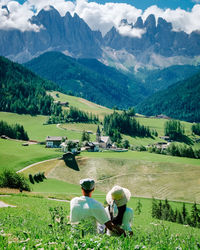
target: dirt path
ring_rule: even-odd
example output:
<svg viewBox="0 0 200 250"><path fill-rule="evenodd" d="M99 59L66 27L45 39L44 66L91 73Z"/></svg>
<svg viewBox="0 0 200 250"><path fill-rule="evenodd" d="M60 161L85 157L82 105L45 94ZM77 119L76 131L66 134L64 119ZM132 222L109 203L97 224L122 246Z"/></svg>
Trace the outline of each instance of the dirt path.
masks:
<svg viewBox="0 0 200 250"><path fill-rule="evenodd" d="M25 170L41 163L42 163L55 160L57 159L61 159L59 158L54 158L52 159L46 160L38 162L37 162L26 167L16 172L17 173L23 172Z"/></svg>
<svg viewBox="0 0 200 250"><path fill-rule="evenodd" d="M0 201L0 208L9 207L15 207L17 206L10 205L2 201Z"/></svg>

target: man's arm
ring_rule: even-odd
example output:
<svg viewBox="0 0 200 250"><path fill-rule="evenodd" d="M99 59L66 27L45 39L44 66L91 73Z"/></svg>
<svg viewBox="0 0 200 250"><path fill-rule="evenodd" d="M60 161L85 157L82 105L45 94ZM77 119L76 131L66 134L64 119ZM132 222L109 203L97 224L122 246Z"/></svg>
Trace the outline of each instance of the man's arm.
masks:
<svg viewBox="0 0 200 250"><path fill-rule="evenodd" d="M113 224L111 221L109 221L105 223L105 226L111 231L119 235L123 235L126 236L126 235L125 231L118 226Z"/></svg>

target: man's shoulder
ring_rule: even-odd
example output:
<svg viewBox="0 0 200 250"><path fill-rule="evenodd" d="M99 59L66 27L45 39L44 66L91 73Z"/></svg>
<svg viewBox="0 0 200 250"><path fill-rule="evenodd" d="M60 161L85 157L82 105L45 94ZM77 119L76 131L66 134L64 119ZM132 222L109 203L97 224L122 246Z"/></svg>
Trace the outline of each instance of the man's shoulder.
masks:
<svg viewBox="0 0 200 250"><path fill-rule="evenodd" d="M71 199L70 204L74 204L77 203L82 200L82 197L73 197L75 198Z"/></svg>

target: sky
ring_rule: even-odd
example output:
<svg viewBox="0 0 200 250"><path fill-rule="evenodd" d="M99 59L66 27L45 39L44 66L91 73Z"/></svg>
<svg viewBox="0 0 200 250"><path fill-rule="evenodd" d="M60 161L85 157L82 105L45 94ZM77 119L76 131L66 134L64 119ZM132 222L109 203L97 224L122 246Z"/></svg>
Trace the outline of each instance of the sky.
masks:
<svg viewBox="0 0 200 250"><path fill-rule="evenodd" d="M123 19L127 19L128 23L135 23L138 17L141 16L145 20L150 14L154 14L156 18L161 17L167 21L172 23L172 26L175 31L183 31L189 34L190 33L195 30L200 30L200 0L114 0L107 1L101 0L70 0L4 0L0 0L0 29L5 29L16 28L23 31L30 30L39 31L42 27L31 24L29 20L33 15L37 15L40 10L44 8L48 10L47 6L51 5L58 10L61 16L64 16L68 10L72 16L76 13L89 25L92 30L100 30L104 36L113 26L123 35L141 37L145 30L136 29L132 30L129 26L122 26L119 22Z"/></svg>

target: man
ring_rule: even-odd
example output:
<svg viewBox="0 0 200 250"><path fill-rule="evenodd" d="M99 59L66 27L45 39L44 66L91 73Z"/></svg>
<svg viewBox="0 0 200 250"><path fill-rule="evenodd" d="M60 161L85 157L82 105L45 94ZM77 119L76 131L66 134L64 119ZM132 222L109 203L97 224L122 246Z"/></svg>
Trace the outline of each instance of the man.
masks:
<svg viewBox="0 0 200 250"><path fill-rule="evenodd" d="M91 220L93 224L94 227L97 228L97 222L100 224L105 225L110 231L114 232L119 235L125 234L125 231L119 227L113 224L109 218L102 204L92 198L91 198L95 187L95 183L94 180L90 179L82 179L84 180L80 180L80 183L82 191L83 196L73 198L70 203L70 220L71 224L75 224L83 220L87 220L85 221Z"/></svg>

